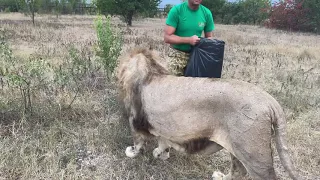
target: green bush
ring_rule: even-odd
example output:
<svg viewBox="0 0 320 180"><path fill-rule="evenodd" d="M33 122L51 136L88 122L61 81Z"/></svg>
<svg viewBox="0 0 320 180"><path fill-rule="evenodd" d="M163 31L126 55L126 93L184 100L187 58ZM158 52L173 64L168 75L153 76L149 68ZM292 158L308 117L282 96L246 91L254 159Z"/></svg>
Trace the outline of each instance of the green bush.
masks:
<svg viewBox="0 0 320 180"><path fill-rule="evenodd" d="M120 55L122 48L123 40L119 31L118 31L111 26L111 17L107 16L105 21L100 15L95 21L95 27L97 35L98 42L97 43L98 47L96 48L96 52L99 57L100 57L100 61L102 64L109 80L111 79L112 75L117 64L117 60Z"/></svg>
<svg viewBox="0 0 320 180"><path fill-rule="evenodd" d="M273 5L269 11L271 12L270 15L268 22L265 25L270 28L274 28L279 29L294 31L311 31L315 28L310 24L310 20L308 17L308 13L307 9L303 7L303 1L299 3L295 3L297 2L293 0L288 0L286 1L277 3Z"/></svg>
<svg viewBox="0 0 320 180"><path fill-rule="evenodd" d="M36 56L30 56L27 61L23 59L20 59L14 56L11 49L9 47L4 38L0 37L0 59L3 61L0 61L0 78L3 78L1 82L6 82L6 85L12 90L16 90L20 91L21 99L21 104L23 109L25 113L32 113L32 94L37 91L37 92L48 84L49 84L51 80L47 73L50 71L50 65L44 60L40 57Z"/></svg>
<svg viewBox="0 0 320 180"><path fill-rule="evenodd" d="M0 106L12 103L19 105L14 107L17 110L25 114L32 114L37 106L41 103L41 107L47 107L52 105L57 101L54 99L66 90L72 94L74 94L71 102L64 102L68 104L58 104L64 107L70 107L76 98L79 91L81 90L85 90L86 85L90 85L90 81L98 71L98 66L88 58L72 45L69 50L69 57L64 59L61 65L54 65L50 64L50 61L43 56L38 54L31 54L27 59L15 56L6 41L5 36L5 31L0 30L0 88L11 93L3 94L6 96L2 97L9 103L0 103ZM0 101L3 100L1 96Z"/></svg>

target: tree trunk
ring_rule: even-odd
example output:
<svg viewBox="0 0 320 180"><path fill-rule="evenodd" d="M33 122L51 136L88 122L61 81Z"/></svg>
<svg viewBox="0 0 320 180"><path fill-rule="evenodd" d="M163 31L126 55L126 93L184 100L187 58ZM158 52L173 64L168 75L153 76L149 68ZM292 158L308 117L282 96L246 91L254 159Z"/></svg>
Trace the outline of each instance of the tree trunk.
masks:
<svg viewBox="0 0 320 180"><path fill-rule="evenodd" d="M27 4L28 8L29 6L29 12L30 10L33 25L35 25L35 19L34 21L35 15L35 9L34 4L35 6L34 1L35 0L30 0Z"/></svg>
<svg viewBox="0 0 320 180"><path fill-rule="evenodd" d="M132 26L132 22L134 13L133 11L129 11L127 15L126 16L127 25L130 26Z"/></svg>
<svg viewBox="0 0 320 180"><path fill-rule="evenodd" d="M33 8L32 11L32 22L34 26L35 24L35 19L34 21L35 17L35 13Z"/></svg>

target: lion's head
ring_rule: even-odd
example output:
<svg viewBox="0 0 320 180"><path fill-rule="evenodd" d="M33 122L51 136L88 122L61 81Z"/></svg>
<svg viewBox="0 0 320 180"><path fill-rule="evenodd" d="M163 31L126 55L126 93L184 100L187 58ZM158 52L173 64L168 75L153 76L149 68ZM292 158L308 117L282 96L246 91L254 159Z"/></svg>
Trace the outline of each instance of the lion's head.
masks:
<svg viewBox="0 0 320 180"><path fill-rule="evenodd" d="M136 109L137 114L135 114L136 119L139 119L134 121L136 123L134 126L141 131L148 134L149 124L142 110L141 93L141 87L147 84L157 77L164 76L169 74L168 70L162 66L159 62L160 58L156 51L150 49L144 48L135 48L128 53L119 58L119 63L116 72L117 85L118 87L120 102L124 107L124 115L129 117L130 109L132 108Z"/></svg>
<svg viewBox="0 0 320 180"><path fill-rule="evenodd" d="M140 91L137 88L141 85L149 82L152 78L164 75L168 75L169 73L167 69L159 63L161 61L160 57L157 52L151 49L143 48L135 48L128 53L123 56L119 58L119 64L116 70L116 76L119 89L123 96L130 99L132 95L132 90Z"/></svg>

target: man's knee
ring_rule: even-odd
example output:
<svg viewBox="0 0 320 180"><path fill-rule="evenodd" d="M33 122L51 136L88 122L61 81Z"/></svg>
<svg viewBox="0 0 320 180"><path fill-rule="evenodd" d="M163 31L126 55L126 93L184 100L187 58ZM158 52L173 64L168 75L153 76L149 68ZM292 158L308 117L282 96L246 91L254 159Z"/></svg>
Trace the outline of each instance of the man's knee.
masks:
<svg viewBox="0 0 320 180"><path fill-rule="evenodd" d="M187 65L189 60L189 55L181 52L177 52L173 54L175 55L169 56L168 68L171 74L174 75L179 76L183 76Z"/></svg>

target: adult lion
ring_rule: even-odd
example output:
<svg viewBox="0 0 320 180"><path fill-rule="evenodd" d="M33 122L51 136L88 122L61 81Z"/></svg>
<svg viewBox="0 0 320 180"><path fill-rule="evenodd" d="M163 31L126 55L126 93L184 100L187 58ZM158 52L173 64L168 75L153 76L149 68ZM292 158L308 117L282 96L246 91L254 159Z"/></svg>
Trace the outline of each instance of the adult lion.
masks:
<svg viewBox="0 0 320 180"><path fill-rule="evenodd" d="M216 152L224 148L231 153L231 172L226 176L215 172L213 177L219 179L243 179L247 173L255 180L276 180L275 170L274 172L271 144L272 133L275 132L276 145L282 163L292 179L300 179L294 168L289 156L286 139L285 140L286 128L285 116L282 109L275 99L259 88L251 84L236 80L202 78L180 77L169 75L167 70L159 64L159 58L153 50L143 49L136 49L120 59L120 63L117 69L117 78L125 109L128 115L134 142L134 146L127 147L126 156L135 157L139 152L148 136L157 137L159 145L153 152L153 156L165 159L169 157L168 147L187 153L204 153L208 154Z"/></svg>

